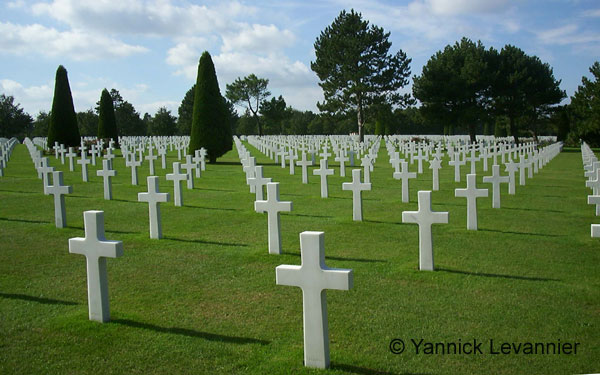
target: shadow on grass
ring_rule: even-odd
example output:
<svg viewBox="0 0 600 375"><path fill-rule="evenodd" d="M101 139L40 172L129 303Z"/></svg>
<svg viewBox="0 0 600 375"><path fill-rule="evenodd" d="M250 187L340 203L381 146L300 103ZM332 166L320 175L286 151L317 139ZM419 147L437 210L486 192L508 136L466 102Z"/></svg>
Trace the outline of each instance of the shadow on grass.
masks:
<svg viewBox="0 0 600 375"><path fill-rule="evenodd" d="M166 236L164 236L163 239L175 241L179 242L194 243L203 244L218 245L222 246L243 247L248 247L248 245L246 244L237 243L221 242L214 241L200 240L183 239Z"/></svg>
<svg viewBox="0 0 600 375"><path fill-rule="evenodd" d="M115 201L129 203L135 203L133 204L144 203L142 202L130 200L119 199L113 198L112 201Z"/></svg>
<svg viewBox="0 0 600 375"><path fill-rule="evenodd" d="M78 303L69 301L58 300L54 299L40 297L36 297L27 295L20 294L4 293L0 293L0 297L10 299L14 299L35 302L43 304L56 305L78 305Z"/></svg>
<svg viewBox="0 0 600 375"><path fill-rule="evenodd" d="M223 208L209 207L201 206L189 205L185 204L182 206L186 207L202 209L210 210L229 211L242 211L242 209L228 208Z"/></svg>
<svg viewBox="0 0 600 375"><path fill-rule="evenodd" d="M529 211L547 212L560 213L564 213L565 211L556 210L546 209L534 209L530 208L514 207L502 207L502 209L514 210Z"/></svg>
<svg viewBox="0 0 600 375"><path fill-rule="evenodd" d="M367 222L381 224L390 224L399 225L403 225L406 223L398 222L390 222L374 220L364 220L362 221Z"/></svg>
<svg viewBox="0 0 600 375"><path fill-rule="evenodd" d="M358 258L338 257L326 256L326 260L347 261L361 262L368 263L387 263L387 261L385 260ZM289 255L299 257L302 255L298 253L292 253L282 252L282 255Z"/></svg>
<svg viewBox="0 0 600 375"><path fill-rule="evenodd" d="M193 191L194 190L209 191L228 192L236 192L235 190L223 189L206 188L200 187L194 187Z"/></svg>
<svg viewBox="0 0 600 375"><path fill-rule="evenodd" d="M75 198L92 199L96 197L85 196L69 194L67 195L66 196L66 197L71 198Z"/></svg>
<svg viewBox="0 0 600 375"><path fill-rule="evenodd" d="M124 234L139 234L140 232L123 231L119 230L113 230L105 229L106 234L107 233ZM74 226L68 225L67 228L80 230L83 231L84 231L84 227L80 226Z"/></svg>
<svg viewBox="0 0 600 375"><path fill-rule="evenodd" d="M18 219L8 218L4 218L0 217L0 220L3 221L10 221L26 223L37 224L46 224L51 223L50 221L34 220Z"/></svg>
<svg viewBox="0 0 600 375"><path fill-rule="evenodd" d="M189 329L173 327L170 328L157 326L152 324L133 321L128 319L115 319L110 321L117 324L124 325L131 327L150 330L161 333L174 334L197 338L200 338L211 341L215 341L238 344L255 344L266 345L270 344L270 341L244 337L232 336L228 336L204 332L197 331Z"/></svg>
<svg viewBox="0 0 600 375"><path fill-rule="evenodd" d="M300 214L299 214L285 214L283 215L290 216L308 217L315 218L333 218L333 216L319 215Z"/></svg>
<svg viewBox="0 0 600 375"><path fill-rule="evenodd" d="M347 373L355 374L374 375L421 375L416 373L398 373L383 371L361 367L352 365L344 364L338 364L332 362L330 368L333 370L341 370ZM426 375L425 373L421 373L422 375Z"/></svg>
<svg viewBox="0 0 600 375"><path fill-rule="evenodd" d="M506 275L485 273L475 272L470 272L458 270L454 270L445 268L436 268L436 272L437 271L460 274L466 275L486 277L502 278L511 279L530 281L562 281L558 279L546 278L532 277L520 276Z"/></svg>
<svg viewBox="0 0 600 375"><path fill-rule="evenodd" d="M480 228L477 230L483 231L500 233L509 234L525 235L532 236L553 237L564 237L563 235L557 234L532 233L528 232L523 232L509 231L493 229Z"/></svg>
<svg viewBox="0 0 600 375"><path fill-rule="evenodd" d="M44 194L41 192L23 191L20 191L8 190L0 189L0 192L16 193L21 194Z"/></svg>

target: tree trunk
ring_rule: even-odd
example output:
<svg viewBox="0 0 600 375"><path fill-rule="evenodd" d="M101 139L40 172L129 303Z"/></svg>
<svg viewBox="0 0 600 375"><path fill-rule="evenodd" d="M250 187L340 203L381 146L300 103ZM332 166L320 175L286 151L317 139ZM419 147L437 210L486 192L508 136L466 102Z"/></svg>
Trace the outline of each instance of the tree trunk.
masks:
<svg viewBox="0 0 600 375"><path fill-rule="evenodd" d="M474 124L469 124L468 126L470 138L470 140L472 144L476 143L476 125Z"/></svg>
<svg viewBox="0 0 600 375"><path fill-rule="evenodd" d="M519 145L519 140L517 135L515 133L514 135L515 129L515 119L513 116L509 116L509 122L507 132L507 136L513 136L515 140L515 144L518 145Z"/></svg>
<svg viewBox="0 0 600 375"><path fill-rule="evenodd" d="M361 98L359 93L358 99L357 116L358 127L359 133L359 142L363 143L364 139L364 129L363 131L364 122L363 111Z"/></svg>

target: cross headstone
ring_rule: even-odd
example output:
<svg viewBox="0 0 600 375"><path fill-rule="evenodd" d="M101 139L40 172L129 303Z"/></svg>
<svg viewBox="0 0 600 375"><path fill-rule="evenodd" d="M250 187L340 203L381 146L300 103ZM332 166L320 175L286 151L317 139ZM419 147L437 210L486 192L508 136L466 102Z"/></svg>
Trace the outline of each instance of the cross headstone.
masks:
<svg viewBox="0 0 600 375"><path fill-rule="evenodd" d="M301 160L296 162L297 166L301 166L302 174L302 183L304 184L308 184L308 175L307 170L308 166L312 165L312 161L308 160L307 159L306 154L304 151L302 154L302 158Z"/></svg>
<svg viewBox="0 0 600 375"><path fill-rule="evenodd" d="M301 266L281 265L276 268L276 285L296 286L302 288L303 302L304 344L304 363L306 367L328 368L330 364L329 349L329 340L326 295L326 289L348 290L353 287L353 273L351 269L335 269L325 266L324 243L324 232L310 232L306 231L300 234L301 256Z"/></svg>
<svg viewBox="0 0 600 375"><path fill-rule="evenodd" d="M454 160L449 161L448 165L451 165L455 167L455 182L460 182L460 176L461 178L460 169L461 165L465 165L467 161L461 160L459 152L455 152L454 155Z"/></svg>
<svg viewBox="0 0 600 375"><path fill-rule="evenodd" d="M404 211L402 214L402 223L416 223L419 227L419 266L420 270L434 271L433 243L433 238L431 228L432 224L441 223L448 223L448 212L434 212L431 208L431 191L418 191L418 211Z"/></svg>
<svg viewBox="0 0 600 375"><path fill-rule="evenodd" d="M166 169L166 154L167 152L166 147L159 147L158 149L158 153L161 158L161 165L162 169Z"/></svg>
<svg viewBox="0 0 600 375"><path fill-rule="evenodd" d="M76 156L77 154L74 152L73 147L69 147L69 150L67 154L66 155L69 160L69 169L72 173L74 170L74 165L73 160Z"/></svg>
<svg viewBox="0 0 600 375"><path fill-rule="evenodd" d="M321 198L328 198L328 190L327 175L334 175L334 170L328 168L328 164L327 159L323 158L324 159L320 159L320 168L313 170L313 175L320 175L320 182Z"/></svg>
<svg viewBox="0 0 600 375"><path fill-rule="evenodd" d="M370 156L368 155L364 155L361 161L361 166L363 167L364 173L364 182L366 183L370 183L370 173L372 165L372 160Z"/></svg>
<svg viewBox="0 0 600 375"><path fill-rule="evenodd" d="M201 178L201 171L203 170L200 163L203 161L203 157L200 155L200 151L202 150L195 150L193 159L191 160L196 164L195 167L195 172L196 178Z"/></svg>
<svg viewBox="0 0 600 375"><path fill-rule="evenodd" d="M408 171L408 162L403 161L401 164L402 168L401 172L393 172L393 179L398 179L402 181L402 202L406 203L409 202L409 179L417 177L417 173Z"/></svg>
<svg viewBox="0 0 600 375"><path fill-rule="evenodd" d="M511 195L515 195L516 185L516 181L515 174L516 172L519 168L519 164L514 162L513 163L511 159L509 159L509 161L505 163L505 170L508 174L509 178L509 184L508 193Z"/></svg>
<svg viewBox="0 0 600 375"><path fill-rule="evenodd" d="M483 183L492 183L492 208L501 208L500 189L500 183L509 183L509 176L500 176L500 166L496 164L492 166L492 176L483 176Z"/></svg>
<svg viewBox="0 0 600 375"><path fill-rule="evenodd" d="M196 163L192 161L192 156L190 155L186 155L186 163L182 164L181 166L185 171L186 169L187 179L187 188L189 189L193 189L194 187L194 178L193 173L192 173L196 166Z"/></svg>
<svg viewBox="0 0 600 375"><path fill-rule="evenodd" d="M80 164L82 169L82 179L84 182L88 182L88 176L87 165L91 163L91 161L85 157L87 155L83 154L82 153L82 158L77 160L77 164Z"/></svg>
<svg viewBox="0 0 600 375"><path fill-rule="evenodd" d="M595 206L596 210L595 211L596 216L600 216L600 195L588 195L587 200L589 205L590 204L596 205Z"/></svg>
<svg viewBox="0 0 600 375"><path fill-rule="evenodd" d="M477 209L477 197L488 197L488 189L477 189L476 184L476 174L467 174L467 187L464 189L455 189L455 197L465 197L467 200L467 230L478 230Z"/></svg>
<svg viewBox="0 0 600 375"><path fill-rule="evenodd" d="M169 193L159 193L159 176L148 176L147 178L148 192L138 193L138 201L147 202L149 205L149 216L150 238L154 239L158 239L162 238L161 216L159 203L169 201Z"/></svg>
<svg viewBox="0 0 600 375"><path fill-rule="evenodd" d="M596 238L600 237L600 224L592 224L591 227L591 237Z"/></svg>
<svg viewBox="0 0 600 375"><path fill-rule="evenodd" d="M349 161L349 158L346 156L345 152L346 151L342 149L339 154L335 159L336 162L337 160L340 164L340 177L344 177L346 176L345 169L345 162Z"/></svg>
<svg viewBox="0 0 600 375"><path fill-rule="evenodd" d="M49 162L47 157L43 157L40 162L40 166L37 170L42 174L43 184L43 191L45 195L46 191L46 190L50 183L50 175L54 172L54 168L49 166Z"/></svg>
<svg viewBox="0 0 600 375"><path fill-rule="evenodd" d="M470 166L471 170L470 171L471 174L475 174L476 172L476 162L480 160L480 157L476 156L476 151L474 147L471 150L470 156L468 157L466 157L466 161L470 162Z"/></svg>
<svg viewBox="0 0 600 375"><path fill-rule="evenodd" d="M435 191L439 191L439 169L441 169L442 161L436 157L429 162L430 166L429 168L432 169L432 185L433 183L432 190Z"/></svg>
<svg viewBox="0 0 600 375"><path fill-rule="evenodd" d="M116 176L117 173L116 170L112 170L110 167L110 161L105 159L106 160L102 160L103 168L96 171L97 176L103 177L104 197L105 200L112 200L112 177Z"/></svg>
<svg viewBox="0 0 600 375"><path fill-rule="evenodd" d="M182 172L180 168L180 162L173 162L173 173L166 174L166 179L173 181L174 185L174 206L183 206L183 202L181 182L187 179L187 174Z"/></svg>
<svg viewBox="0 0 600 375"><path fill-rule="evenodd" d="M134 152L130 153L131 157L129 161L126 161L126 166L131 167L131 177L132 185L138 185L138 178L137 167L141 166L142 161L141 160L136 160Z"/></svg>
<svg viewBox="0 0 600 375"><path fill-rule="evenodd" d="M267 178L263 176L263 166L256 166L255 169L254 177L249 178L248 181L251 187L254 187L255 197L255 201L263 201L263 188L267 183L271 182L271 178Z"/></svg>
<svg viewBox="0 0 600 375"><path fill-rule="evenodd" d="M121 241L110 241L105 239L104 220L103 211L84 211L85 238L73 238L69 239L69 252L86 256L87 266L87 279L89 319L94 321L103 322L108 322L110 319L108 289L108 280L106 266L106 257L116 258L123 255L123 245Z"/></svg>
<svg viewBox="0 0 600 375"><path fill-rule="evenodd" d="M526 160L524 156L520 156L519 163L518 162L519 172L519 185L523 186L526 185L526 180L525 173L527 166Z"/></svg>
<svg viewBox="0 0 600 375"><path fill-rule="evenodd" d="M288 158L289 162L289 171L290 175L294 175L295 173L295 160L299 159L298 158L293 149L294 148L290 148L289 151L287 158Z"/></svg>
<svg viewBox="0 0 600 375"><path fill-rule="evenodd" d="M269 254L281 254L281 235L280 212L285 211L290 212L293 206L291 202L279 200L279 183L268 182L267 185L267 200L259 200L255 201L255 211L260 213L267 212L268 216L268 242Z"/></svg>
<svg viewBox="0 0 600 375"><path fill-rule="evenodd" d="M146 159L149 163L149 174L151 175L155 175L154 160L158 159L157 155L154 155L153 150L154 150L153 147L150 147L148 152L149 152L147 156L145 156L145 161Z"/></svg>
<svg viewBox="0 0 600 375"><path fill-rule="evenodd" d="M423 161L427 158L424 154L422 149L419 149L418 154L412 157L413 160L417 160L418 168L418 172L419 174L423 173Z"/></svg>
<svg viewBox="0 0 600 375"><path fill-rule="evenodd" d="M45 191L45 195L54 195L55 224L57 228L62 228L66 227L66 212L64 194L72 194L72 187L63 185L63 171L54 171L53 174L53 184L47 187Z"/></svg>
<svg viewBox="0 0 600 375"><path fill-rule="evenodd" d="M353 169L352 172L353 179L351 183L346 182L342 184L342 190L351 190L353 193L353 221L362 221L362 194L361 194L363 190L371 190L371 183L361 182L361 169Z"/></svg>

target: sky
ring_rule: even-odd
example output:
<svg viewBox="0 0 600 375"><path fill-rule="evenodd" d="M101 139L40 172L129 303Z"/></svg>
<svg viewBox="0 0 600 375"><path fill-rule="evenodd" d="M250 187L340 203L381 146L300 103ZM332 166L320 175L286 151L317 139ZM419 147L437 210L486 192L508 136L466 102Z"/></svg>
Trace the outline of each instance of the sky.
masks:
<svg viewBox="0 0 600 375"><path fill-rule="evenodd" d="M198 60L204 50L212 55L222 95L227 84L252 73L269 80L269 90L276 96L282 95L288 105L300 110L318 111L315 104L323 98L318 78L310 68L310 63L315 60L314 43L319 34L345 9L360 12L364 19L390 33L391 53L402 50L411 58L411 76L420 75L423 67L434 53L464 37L498 49L509 43L549 64L569 97L575 93L583 75L590 77L589 67L600 58L600 0L368 0L195 1L187 0L16 0L0 2L0 94L11 95L32 117L51 108L56 68L61 64L67 68L76 111L94 108L103 88L114 88L141 113L153 114L162 106L176 114L184 95L195 82ZM412 81L403 91L411 92Z"/></svg>

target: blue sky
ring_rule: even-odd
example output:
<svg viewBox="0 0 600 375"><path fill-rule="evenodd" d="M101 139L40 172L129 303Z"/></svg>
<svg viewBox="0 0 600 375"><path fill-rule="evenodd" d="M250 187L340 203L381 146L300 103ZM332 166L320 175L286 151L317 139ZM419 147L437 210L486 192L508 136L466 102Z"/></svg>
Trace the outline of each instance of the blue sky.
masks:
<svg viewBox="0 0 600 375"><path fill-rule="evenodd" d="M273 95L283 95L287 103L297 109L316 111L316 102L323 99L317 77L309 68L314 56L313 42L343 9L356 9L367 20L391 33L392 52L402 49L412 60L411 75L420 75L424 64L437 51L465 36L473 40L481 40L485 46L500 49L506 44L512 44L550 64L563 89L571 97L595 60L600 60L600 0L448 0L365 1L361 0L205 1L171 0L16 0L0 2L0 92L12 96L32 116L51 107L56 67L61 64L67 68L76 110L81 111L94 107L103 88L115 88L142 113L154 113L163 105L175 113L185 93L195 81L198 58L204 50L211 52L223 95L227 83L251 73L270 80L269 87Z"/></svg>

